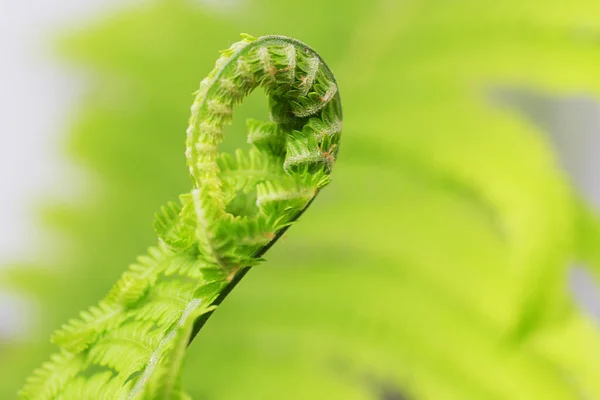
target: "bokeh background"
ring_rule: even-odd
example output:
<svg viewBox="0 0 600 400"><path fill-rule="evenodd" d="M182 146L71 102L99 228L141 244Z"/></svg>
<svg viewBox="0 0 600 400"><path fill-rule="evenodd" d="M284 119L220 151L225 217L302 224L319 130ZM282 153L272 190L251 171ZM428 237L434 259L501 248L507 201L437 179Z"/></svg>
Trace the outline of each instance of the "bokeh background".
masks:
<svg viewBox="0 0 600 400"><path fill-rule="evenodd" d="M274 33L297 37L318 50L338 77L345 113L342 144L332 183L290 233L268 253L268 261L253 270L211 319L188 351L183 384L195 399L524 399L600 399L600 303L595 281L600 271L600 230L594 211L600 203L600 106L600 3L591 0L559 1L388 0L302 1L249 0L39 1L3 2L0 6L0 168L2 175L0 250L0 399L12 399L27 375L51 353L50 333L63 322L102 297L130 262L156 240L150 223L157 208L190 188L183 152L191 95L223 49L245 32L257 36ZM267 114L264 94L256 92L238 109L224 148L245 146L244 121L248 116L263 117Z"/></svg>

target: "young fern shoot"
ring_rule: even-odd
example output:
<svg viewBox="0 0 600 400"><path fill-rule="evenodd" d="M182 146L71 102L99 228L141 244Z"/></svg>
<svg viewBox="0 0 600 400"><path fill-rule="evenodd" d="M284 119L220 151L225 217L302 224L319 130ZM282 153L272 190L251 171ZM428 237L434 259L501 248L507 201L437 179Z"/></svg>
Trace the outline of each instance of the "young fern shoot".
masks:
<svg viewBox="0 0 600 400"><path fill-rule="evenodd" d="M180 195L178 202L170 202L157 214L154 224L159 244L132 264L103 300L63 326L51 338L60 350L30 377L20 393L20 398L29 400L134 399L187 399L181 387L180 372L186 347L212 312L252 265L256 265L267 250L308 206L321 189L326 185L338 151L342 124L341 100L333 74L318 54L308 46L294 39L281 36L267 36L256 39L242 34L243 39L223 52L212 71L202 82L192 105L186 144L186 157L193 184L191 192ZM218 152L224 127L232 122L233 108L257 87L262 87L269 98L271 121L247 121L249 151L237 150L234 155Z"/></svg>

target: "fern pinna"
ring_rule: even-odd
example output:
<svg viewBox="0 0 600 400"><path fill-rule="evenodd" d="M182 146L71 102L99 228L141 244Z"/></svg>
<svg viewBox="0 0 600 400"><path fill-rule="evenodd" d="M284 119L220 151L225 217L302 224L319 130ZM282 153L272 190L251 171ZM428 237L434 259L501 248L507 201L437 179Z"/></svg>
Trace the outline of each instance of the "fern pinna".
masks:
<svg viewBox="0 0 600 400"><path fill-rule="evenodd" d="M159 243L131 265L104 299L65 325L53 335L52 341L61 349L28 380L20 394L21 399L41 400L48 399L178 399L189 398L182 392L179 376L186 347L212 312L252 265L256 265L266 251L308 206L320 190L327 184L338 149L342 123L341 101L334 75L318 54L308 46L294 39L281 36L267 36L256 39L242 34L243 39L223 52L212 72L201 83L192 106L186 144L186 157L193 183L192 191L179 196L179 202L169 202L157 215L154 224ZM234 155L218 152L224 127L231 123L234 106L260 85L269 97L271 121L247 120L249 151L237 150Z"/></svg>

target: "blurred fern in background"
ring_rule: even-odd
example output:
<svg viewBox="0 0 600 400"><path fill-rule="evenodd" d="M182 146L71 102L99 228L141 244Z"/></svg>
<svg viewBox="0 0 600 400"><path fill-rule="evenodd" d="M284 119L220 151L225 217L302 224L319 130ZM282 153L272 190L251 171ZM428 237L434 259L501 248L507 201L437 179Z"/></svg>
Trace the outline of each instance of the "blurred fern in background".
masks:
<svg viewBox="0 0 600 400"><path fill-rule="evenodd" d="M253 270L204 328L188 352L184 380L187 391L196 399L383 399L408 397L418 399L600 399L600 333L595 322L575 307L565 280L572 261L582 261L599 270L599 241L595 218L570 186L543 134L517 113L490 100L489 91L496 87L525 87L555 95L600 94L600 4L591 0L534 2L489 2L426 0L396 0L328 2L309 0L293 4L271 0L248 0L227 12L208 11L188 0L156 0L119 14L61 41L61 53L94 73L94 83L81 108L68 138L69 153L88 174L94 188L77 208L55 205L46 208L48 235L61 235L69 245L61 251L50 249L38 268L14 268L4 278L6 284L39 301L39 317L30 338L2 344L0 398L12 398L27 374L49 354L48 335L66 319L100 299L132 259L154 241L150 220L155 209L189 187L182 156L191 90L212 66L213 52L245 30L256 35L275 33L296 37L318 49L337 75L345 110L344 143L332 186L290 234L294 238L274 248L267 263ZM237 122L267 111L258 96L235 116ZM244 125L236 122L226 136L232 147L242 145Z"/></svg>

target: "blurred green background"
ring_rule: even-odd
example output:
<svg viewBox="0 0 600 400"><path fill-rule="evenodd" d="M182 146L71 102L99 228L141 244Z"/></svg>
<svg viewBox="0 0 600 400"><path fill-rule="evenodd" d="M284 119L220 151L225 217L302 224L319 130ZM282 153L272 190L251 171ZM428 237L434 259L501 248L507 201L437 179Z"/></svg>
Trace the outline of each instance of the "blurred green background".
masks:
<svg viewBox="0 0 600 400"><path fill-rule="evenodd" d="M57 36L56 55L87 75L90 84L81 101L73 106L68 132L64 136L66 155L85 176L84 194L69 202L43 201L43 240L30 241L38 261L0 270L2 288L31 299L36 309L26 334L3 338L0 344L0 399L12 399L28 373L50 355L49 334L63 322L102 297L131 261L156 241L151 222L159 206L191 188L183 153L191 95L216 60L218 51L238 40L240 33L293 35L319 51L337 76L344 107L344 130L339 160L330 185L291 232L267 254L267 262L255 268L212 317L188 351L183 386L196 399L436 399L600 399L600 335L597 319L577 305L569 288L568 274L575 263L600 273L600 231L593 212L562 167L547 126L554 112L535 110L543 101L600 97L600 2L589 0L559 1L387 0L303 1L247 0L208 3L188 0L148 0L111 12ZM267 115L265 96L256 92L238 109L224 146L229 149L245 145L244 119ZM568 127L577 136L577 124Z"/></svg>

